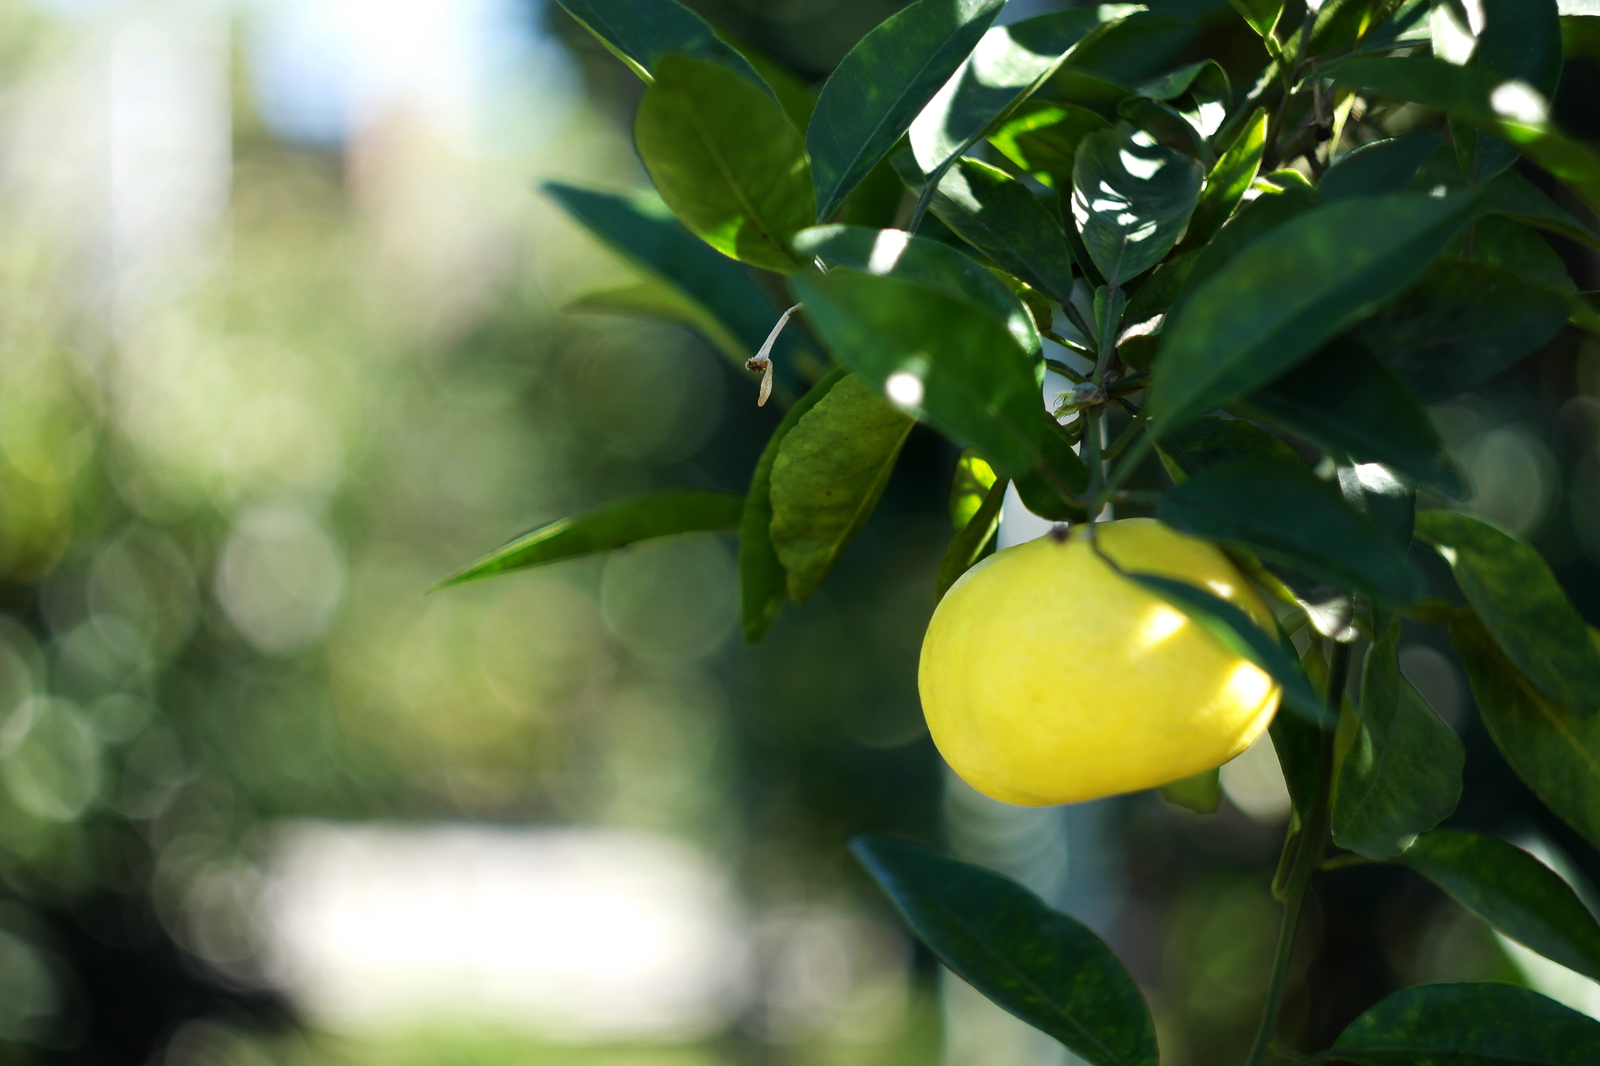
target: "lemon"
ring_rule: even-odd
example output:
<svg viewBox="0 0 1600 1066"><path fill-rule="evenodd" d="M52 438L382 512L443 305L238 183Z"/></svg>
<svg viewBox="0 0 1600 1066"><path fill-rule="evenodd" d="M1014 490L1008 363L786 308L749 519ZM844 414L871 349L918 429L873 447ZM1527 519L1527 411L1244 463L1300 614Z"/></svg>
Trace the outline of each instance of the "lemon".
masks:
<svg viewBox="0 0 1600 1066"><path fill-rule="evenodd" d="M1244 750L1269 723L1280 694L1267 674L1234 653L1176 609L1118 574L1097 556L1080 526L997 552L967 572L943 597L929 624L920 655L919 689L930 732L945 760L973 788L1007 803L1034 806L1074 802L1153 787L1221 765ZM1098 523L1095 533L1102 551L1126 570L1148 572L1188 582L1234 603L1265 627L1272 615L1221 550L1149 518Z"/></svg>

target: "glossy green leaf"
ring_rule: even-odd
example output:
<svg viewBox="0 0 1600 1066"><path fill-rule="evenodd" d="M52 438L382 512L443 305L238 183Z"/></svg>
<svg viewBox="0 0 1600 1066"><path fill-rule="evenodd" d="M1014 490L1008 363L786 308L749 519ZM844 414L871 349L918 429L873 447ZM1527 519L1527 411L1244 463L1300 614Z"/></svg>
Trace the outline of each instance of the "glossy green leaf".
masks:
<svg viewBox="0 0 1600 1066"><path fill-rule="evenodd" d="M1440 146L1438 132L1423 128L1392 138L1364 145L1341 156L1324 174L1317 187L1322 202L1331 203L1350 198L1387 195L1406 191L1422 165Z"/></svg>
<svg viewBox="0 0 1600 1066"><path fill-rule="evenodd" d="M873 276L838 267L825 275L797 277L792 284L808 315L837 360L880 388L903 410L965 446L976 446L997 471L1008 476L1028 473L1040 458L1037 436L1042 400L1043 361L1024 352L999 321L969 304L901 279Z"/></svg>
<svg viewBox="0 0 1600 1066"><path fill-rule="evenodd" d="M1600 715L1581 717L1547 698L1508 660L1477 616L1470 611L1457 613L1450 626L1450 639L1461 659L1482 720L1513 771L1546 805L1592 844L1600 847Z"/></svg>
<svg viewBox="0 0 1600 1066"><path fill-rule="evenodd" d="M1484 264L1444 257L1405 291L1351 329L1349 336L1386 362L1421 401L1430 402L1455 394L1483 382L1550 342L1566 323L1570 310L1563 295L1533 286L1513 273Z"/></svg>
<svg viewBox="0 0 1600 1066"><path fill-rule="evenodd" d="M1322 723L1329 718L1319 695L1312 687L1298 664L1272 636L1258 626L1247 612L1209 591L1181 581L1150 573L1125 572L1124 576L1177 609L1216 639L1232 653L1248 660L1270 676L1280 687L1282 705L1311 722Z"/></svg>
<svg viewBox="0 0 1600 1066"><path fill-rule="evenodd" d="M965 153L991 125L1004 117L1060 65L1084 36L1114 16L1115 8L1095 6L1046 14L987 30L964 62L922 110L909 128L909 141L916 160L924 173L933 174Z"/></svg>
<svg viewBox="0 0 1600 1066"><path fill-rule="evenodd" d="M782 436L770 475L771 539L787 574L789 596L802 603L830 573L871 516L889 480L899 452L915 423L884 400L870 384L853 375L842 379Z"/></svg>
<svg viewBox="0 0 1600 1066"><path fill-rule="evenodd" d="M1243 419L1206 416L1188 424L1162 440L1159 448L1171 467L1176 467L1173 480L1181 481L1205 468L1227 462L1250 458L1293 464L1300 462L1298 454L1285 442L1254 423Z"/></svg>
<svg viewBox="0 0 1600 1066"><path fill-rule="evenodd" d="M1006 325L1020 346L1031 353L1041 353L1041 341L1030 314L1017 294L989 270L950 245L897 230L877 230L851 226L817 226L804 231L794 240L794 247L806 257L820 257L827 265L846 267L856 271L914 282L982 309Z"/></svg>
<svg viewBox="0 0 1600 1066"><path fill-rule="evenodd" d="M1045 98L1060 102L1083 103L1072 94L1074 86L1081 86L1085 75L1116 85L1129 86L1139 85L1170 70L1178 54L1199 37L1199 28L1194 18L1157 11L1138 11L1105 25L1082 43L1041 92Z"/></svg>
<svg viewBox="0 0 1600 1066"><path fill-rule="evenodd" d="M689 533L722 531L737 528L743 508L743 496L718 491L696 489L664 491L622 500L532 529L436 583L429 592L510 572L612 550L646 540Z"/></svg>
<svg viewBox="0 0 1600 1066"><path fill-rule="evenodd" d="M817 221L825 221L862 178L883 158L978 43L1003 4L1003 0L915 0L865 35L837 66L824 85L807 131L806 141L817 198Z"/></svg>
<svg viewBox="0 0 1600 1066"><path fill-rule="evenodd" d="M1051 416L1040 408L1035 439L1040 451L1041 463L1031 470L1014 478L1018 494L1029 511L1041 517L1058 522L1083 521L1088 517L1083 505L1077 501L1087 488L1088 472L1067 434Z"/></svg>
<svg viewBox="0 0 1600 1066"><path fill-rule="evenodd" d="M1464 484L1425 411L1391 369L1361 346L1345 341L1336 341L1250 398L1247 404L1255 412L1303 437L1361 463L1384 463L1451 496L1464 495Z"/></svg>
<svg viewBox="0 0 1600 1066"><path fill-rule="evenodd" d="M1153 1024L1137 986L1105 944L1081 923L1052 909L1030 891L998 874L946 858L916 846L876 837L859 837L850 845L854 854L882 888L915 934L955 973L1002 1008L1049 1035L1095 1066L1157 1066L1157 1049Z"/></svg>
<svg viewBox="0 0 1600 1066"><path fill-rule="evenodd" d="M1232 216L1258 173L1263 154L1268 121L1266 110L1258 107L1233 144L1211 169L1180 245L1183 250L1198 248L1210 241Z"/></svg>
<svg viewBox="0 0 1600 1066"><path fill-rule="evenodd" d="M1071 297L1072 257L1058 219L1023 185L999 169L971 158L963 158L944 175L930 203L934 214L959 236L1014 276L1059 302ZM913 175L916 188L925 178Z"/></svg>
<svg viewBox="0 0 1600 1066"><path fill-rule="evenodd" d="M688 227L718 251L752 265L776 271L791 271L802 263L789 246L794 234L812 223L814 204L801 137L779 106L768 95L721 66L680 56L667 56L657 65L655 82L645 92L635 120L635 139L640 156L665 202Z"/></svg>
<svg viewBox="0 0 1600 1066"><path fill-rule="evenodd" d="M1150 275L1141 281L1124 311L1118 345L1118 356L1127 365L1139 370L1148 369L1159 345L1167 314L1204 251L1198 250L1174 256L1156 267Z"/></svg>
<svg viewBox="0 0 1600 1066"><path fill-rule="evenodd" d="M1413 539L1416 509L1416 483L1399 471L1379 463L1340 464L1337 471L1339 485L1346 502L1369 518L1402 550L1408 549Z"/></svg>
<svg viewBox="0 0 1600 1066"><path fill-rule="evenodd" d="M989 464L972 449L966 449L958 458L951 485L949 497L949 506L952 529L958 532L966 527L981 506L984 498L997 479L997 475Z"/></svg>
<svg viewBox="0 0 1600 1066"><path fill-rule="evenodd" d="M1205 245L1194 252L1176 293L1169 301L1169 325L1174 313L1208 280L1229 264L1248 246L1289 221L1317 207L1316 195L1310 190L1295 186L1284 187L1258 182L1259 196L1241 207L1228 223Z"/></svg>
<svg viewBox="0 0 1600 1066"><path fill-rule="evenodd" d="M1317 478L1305 465L1261 459L1244 459L1205 468L1160 496L1157 513L1161 520L1183 532L1243 548L1295 568L1336 587L1374 595L1396 603L1407 603L1418 594L1418 580L1401 550L1368 519L1347 505L1337 488Z"/></svg>
<svg viewBox="0 0 1600 1066"><path fill-rule="evenodd" d="M1566 967L1600 981L1600 923L1563 879L1532 855L1504 841L1482 834L1442 829L1420 836L1398 860L1432 881L1460 903L1512 939Z"/></svg>
<svg viewBox="0 0 1600 1066"><path fill-rule="evenodd" d="M1148 135L1123 126L1085 136L1076 153L1071 210L1088 252L1109 285L1117 286L1161 261L1179 239L1200 195L1204 174L1198 163L1188 157L1154 143Z"/></svg>
<svg viewBox="0 0 1600 1066"><path fill-rule="evenodd" d="M720 27L712 27L717 37L746 59L769 88L796 129L805 130L816 102L816 94L800 77L771 56L728 33Z"/></svg>
<svg viewBox="0 0 1600 1066"><path fill-rule="evenodd" d="M1169 783L1158 788L1161 796L1168 802L1200 814L1212 814L1219 808L1222 793L1219 768L1214 768Z"/></svg>
<svg viewBox="0 0 1600 1066"><path fill-rule="evenodd" d="M1005 479L997 479L988 486L968 520L957 530L941 560L936 583L936 599L941 599L963 574L993 550L1002 507L1009 482Z"/></svg>
<svg viewBox="0 0 1600 1066"><path fill-rule="evenodd" d="M1449 27L1460 27L1458 20L1440 12L1433 17L1434 55L1491 73L1500 79L1515 79L1533 88L1545 101L1553 97L1560 79L1563 59L1559 14L1555 0L1479 0L1481 27L1474 41L1469 37L1463 50L1471 52L1457 60L1447 55L1450 46L1441 41L1441 34L1449 34ZM1482 136L1469 125L1452 123L1452 131L1463 170L1474 184L1487 180L1507 168L1517 157L1516 149L1502 141Z"/></svg>
<svg viewBox="0 0 1600 1066"><path fill-rule="evenodd" d="M1469 220L1477 202L1471 195L1439 198L1400 195L1349 200L1309 211L1280 225L1252 243L1198 287L1176 311L1166 330L1147 405L1158 435L1206 411L1247 394L1284 373L1351 322L1415 279Z"/></svg>
<svg viewBox="0 0 1600 1066"><path fill-rule="evenodd" d="M1600 1061L1600 1023L1531 990L1510 985L1486 982L1424 985L1396 992L1357 1018L1336 1040L1331 1051L1336 1060L1370 1066L1584 1066Z"/></svg>
<svg viewBox="0 0 1600 1066"><path fill-rule="evenodd" d="M649 279L681 295L683 300L702 309L732 335L742 353L733 358L739 367L760 348L781 311L739 264L716 252L690 232L653 193L619 196L548 182L542 188L571 215ZM788 329L778 339L773 350L776 376L781 384L800 392L801 381L796 369L808 348L802 330ZM733 355L717 337L706 338Z"/></svg>
<svg viewBox="0 0 1600 1066"><path fill-rule="evenodd" d="M1192 63L1138 86L1133 96L1117 104L1118 113L1168 147L1195 156L1210 165L1215 159L1210 140L1223 124L1232 101L1232 88L1226 72L1215 60L1208 59Z"/></svg>
<svg viewBox="0 0 1600 1066"><path fill-rule="evenodd" d="M1600 248L1600 238L1591 227L1581 222L1516 171L1508 171L1482 186L1483 212L1502 215L1524 224L1566 236L1594 248Z"/></svg>
<svg viewBox="0 0 1600 1066"><path fill-rule="evenodd" d="M1363 666L1359 713L1349 745L1341 755L1334 780L1330 814L1334 844L1370 858L1385 859L1401 854L1419 836L1453 813L1460 796L1465 755L1459 739L1400 674L1398 660L1400 621L1392 618L1385 633L1369 647Z"/></svg>
<svg viewBox="0 0 1600 1066"><path fill-rule="evenodd" d="M773 506L771 496L771 474L784 438L805 415L822 400L848 373L841 368L831 371L793 404L767 442L753 472L741 519L739 559L742 633L747 643L754 644L763 640L788 599L788 576L772 540Z"/></svg>
<svg viewBox="0 0 1600 1066"><path fill-rule="evenodd" d="M1470 247L1463 249L1462 258L1509 272L1533 286L1571 293L1577 289L1560 255L1535 229L1509 217L1486 215L1476 220L1471 231Z"/></svg>
<svg viewBox="0 0 1600 1066"><path fill-rule="evenodd" d="M1545 695L1584 717L1600 708L1600 656L1585 625L1543 558L1533 546L1481 519L1451 511L1432 511L1417 515L1417 535L1433 543L1452 568L1458 586L1503 651Z"/></svg>
<svg viewBox="0 0 1600 1066"><path fill-rule="evenodd" d="M1017 109L1010 118L990 135L989 140L1003 155L1035 178L1050 187L1063 190L1070 189L1076 152L1083 139L1090 133L1112 128L1109 121L1092 111L1072 105L1031 101Z"/></svg>
<svg viewBox="0 0 1600 1066"><path fill-rule="evenodd" d="M1284 0L1229 0L1232 5L1258 35L1264 38L1271 36L1283 9Z"/></svg>
<svg viewBox="0 0 1600 1066"><path fill-rule="evenodd" d="M721 65L765 90L763 79L742 55L718 36L703 18L674 0L557 0L566 11L645 82L649 83L657 72L660 61L669 54L687 55Z"/></svg>

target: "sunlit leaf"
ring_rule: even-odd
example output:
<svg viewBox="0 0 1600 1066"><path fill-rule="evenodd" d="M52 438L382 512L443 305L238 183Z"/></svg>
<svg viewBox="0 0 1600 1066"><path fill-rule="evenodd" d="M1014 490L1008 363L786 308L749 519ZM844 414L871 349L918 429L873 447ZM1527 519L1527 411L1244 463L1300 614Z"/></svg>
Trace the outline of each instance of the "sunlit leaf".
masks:
<svg viewBox="0 0 1600 1066"><path fill-rule="evenodd" d="M1461 611L1450 623L1450 639L1461 659L1482 721L1514 772L1545 804L1591 843L1600 847L1600 715L1579 716L1543 696L1506 657L1475 614Z"/></svg>
<svg viewBox="0 0 1600 1066"><path fill-rule="evenodd" d="M837 360L883 391L899 407L965 446L975 446L1003 475L1026 474L1040 460L1038 440L1043 361L1026 353L997 319L976 307L911 282L838 268L825 275L796 277L792 284L810 319Z"/></svg>
<svg viewBox="0 0 1600 1066"><path fill-rule="evenodd" d="M816 92L788 68L770 56L746 42L736 38L719 27L712 27L718 38L735 50L748 61L769 88L796 129L805 130L816 103Z"/></svg>
<svg viewBox="0 0 1600 1066"><path fill-rule="evenodd" d="M862 178L885 156L982 37L1005 0L915 0L866 34L835 68L822 89L805 138L817 197L817 221L825 221Z"/></svg>
<svg viewBox="0 0 1600 1066"><path fill-rule="evenodd" d="M1331 1052L1337 1059L1366 1066L1562 1066L1584 1066L1600 1060L1600 1023L1531 990L1510 985L1486 982L1424 985L1396 992L1357 1018L1335 1041Z"/></svg>
<svg viewBox="0 0 1600 1066"><path fill-rule="evenodd" d="M1401 854L1419 835L1437 825L1454 810L1461 792L1465 752L1458 738L1398 672L1399 620L1392 618L1386 631L1369 647L1363 667L1359 710L1348 745L1339 761L1333 786L1330 816L1333 840L1339 846L1370 858L1385 859Z"/></svg>
<svg viewBox="0 0 1600 1066"><path fill-rule="evenodd" d="M1038 180L1060 190L1070 190L1076 150L1086 135L1112 127L1109 121L1092 111L1072 105L1032 101L1018 108L1007 121L990 135L989 140L1002 154Z"/></svg>
<svg viewBox="0 0 1600 1066"><path fill-rule="evenodd" d="M963 574L993 550L1001 511L1009 481L998 478L989 485L966 522L959 527L942 558L937 577L935 594L940 600Z"/></svg>
<svg viewBox="0 0 1600 1066"><path fill-rule="evenodd" d="M680 56L667 56L657 65L656 78L643 97L635 120L635 138L639 153L664 201L691 230L725 255L767 269L788 272L802 263L789 246L794 234L812 223L814 202L806 168L805 150L798 132L771 97L721 66Z"/></svg>
<svg viewBox="0 0 1600 1066"><path fill-rule="evenodd" d="M1284 0L1229 0L1232 5L1258 35L1264 38L1271 36L1283 9Z"/></svg>
<svg viewBox="0 0 1600 1066"><path fill-rule="evenodd" d="M1198 163L1186 156L1155 144L1148 136L1124 126L1087 135L1077 149L1070 208L1087 250L1107 283L1116 286L1159 263L1178 240L1199 197L1204 175Z"/></svg>
<svg viewBox="0 0 1600 1066"><path fill-rule="evenodd" d="M690 489L659 492L620 501L532 529L436 583L429 592L506 573L612 550L646 540L689 533L731 530L739 526L744 500L740 495L710 490Z"/></svg>
<svg viewBox="0 0 1600 1066"><path fill-rule="evenodd" d="M1177 54L1199 37L1199 28L1193 18L1156 11L1137 11L1129 4L1118 12L1126 16L1102 27L1080 45L1041 91L1041 97L1060 102L1085 103L1073 95L1073 89L1083 84L1082 77L1087 75L1115 85L1134 87L1170 70Z"/></svg>
<svg viewBox="0 0 1600 1066"><path fill-rule="evenodd" d="M1441 35L1459 31L1459 22L1447 12L1436 13L1433 19L1434 55L1488 72L1502 79L1514 79L1530 87L1547 101L1553 97L1560 80L1563 57L1559 14L1555 0L1480 0L1476 14L1482 23L1475 39L1469 38L1463 49L1467 54L1457 60L1447 55L1450 47L1441 41ZM1517 150L1505 142L1483 137L1470 124L1452 123L1452 133L1463 170L1474 185L1504 171L1516 158Z"/></svg>
<svg viewBox="0 0 1600 1066"><path fill-rule="evenodd" d="M1369 143L1344 154L1325 172L1317 186L1323 204L1351 198L1387 195L1406 191L1422 165L1440 145L1440 138L1434 130L1423 128L1392 138Z"/></svg>
<svg viewBox="0 0 1600 1066"><path fill-rule="evenodd" d="M1337 470L1340 489L1347 503L1368 517L1403 551L1409 548L1413 540L1417 497L1416 482L1395 468L1378 463L1341 464Z"/></svg>
<svg viewBox="0 0 1600 1066"><path fill-rule="evenodd" d="M1361 463L1385 463L1451 496L1463 495L1464 484L1425 411L1394 373L1363 347L1346 341L1336 341L1251 397L1246 405L1266 418L1303 437Z"/></svg>
<svg viewBox="0 0 1600 1066"><path fill-rule="evenodd" d="M1585 625L1543 558L1533 546L1479 518L1451 511L1432 511L1417 515L1417 534L1435 545L1452 568L1458 585L1502 650L1546 696L1585 717L1600 709L1600 656Z"/></svg>
<svg viewBox="0 0 1600 1066"><path fill-rule="evenodd" d="M836 369L818 382L792 405L765 445L752 476L741 517L739 559L742 633L748 644L762 641L788 599L788 575L772 541L773 506L771 496L771 474L783 440L805 414L818 404L847 373L842 369Z"/></svg>
<svg viewBox="0 0 1600 1066"><path fill-rule="evenodd" d="M947 296L975 305L1006 325L1020 346L1032 353L1041 352L1041 342L1032 318L1018 296L989 270L948 244L894 230L877 230L851 226L819 226L803 231L794 241L795 248L806 257L818 256L831 266L842 266L864 273L894 277L932 288Z"/></svg>
<svg viewBox="0 0 1600 1066"><path fill-rule="evenodd" d="M1209 241L1233 214L1258 172L1263 153L1268 121L1265 109L1257 109L1226 153L1219 159L1208 175L1180 246L1185 249L1197 248Z"/></svg>
<svg viewBox="0 0 1600 1066"><path fill-rule="evenodd" d="M997 476L991 466L971 449L967 449L958 459L950 488L949 507L953 531L959 531L966 527L980 507L991 486L996 482Z"/></svg>
<svg viewBox="0 0 1600 1066"><path fill-rule="evenodd" d="M1268 559L1282 562L1341 589L1351 589L1403 604L1417 596L1418 580L1403 554L1369 519L1347 506L1337 488L1319 479L1302 464L1251 458L1206 467L1160 497L1157 515L1175 529L1212 540L1237 545Z"/></svg>
<svg viewBox="0 0 1600 1066"><path fill-rule="evenodd" d="M1600 923L1561 877L1534 856L1502 840L1481 834L1441 829L1421 836L1398 859L1439 886L1456 900L1510 938L1576 972L1600 981Z"/></svg>
<svg viewBox="0 0 1600 1066"><path fill-rule="evenodd" d="M1156 1039L1149 1013L1136 985L1105 944L1081 923L1052 909L1029 890L993 872L945 858L916 846L874 837L857 837L851 849L888 896L912 930L955 973L1002 1008L1049 1035L1095 1066L1157 1066Z"/></svg>
<svg viewBox="0 0 1600 1066"><path fill-rule="evenodd" d="M1175 311L1165 333L1147 404L1158 435L1208 410L1247 394L1284 373L1340 330L1417 277L1469 219L1477 201L1472 196L1426 197L1402 195L1348 200L1309 211L1278 226L1250 244L1204 283Z"/></svg>
<svg viewBox="0 0 1600 1066"><path fill-rule="evenodd" d="M557 0L563 8L644 81L651 82L661 60L669 54L687 55L722 65L755 85L765 87L762 78L742 55L716 35L711 26L697 14L673 0Z"/></svg>

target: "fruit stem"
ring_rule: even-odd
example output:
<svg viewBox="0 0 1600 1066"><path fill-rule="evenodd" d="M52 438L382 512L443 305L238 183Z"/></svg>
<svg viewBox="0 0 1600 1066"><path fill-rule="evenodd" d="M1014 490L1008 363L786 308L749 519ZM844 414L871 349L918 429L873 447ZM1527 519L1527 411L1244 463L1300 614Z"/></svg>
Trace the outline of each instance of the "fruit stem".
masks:
<svg viewBox="0 0 1600 1066"><path fill-rule="evenodd" d="M1332 779L1334 733L1325 727L1321 732L1321 750L1318 785L1314 799L1301 830L1284 891L1284 912L1265 1004L1253 1047L1247 1060L1247 1066L1261 1066L1275 1035L1302 906L1312 876L1321 860L1329 832L1329 800ZM1334 643L1326 697L1333 714L1338 715L1348 672L1351 647L1346 643Z"/></svg>

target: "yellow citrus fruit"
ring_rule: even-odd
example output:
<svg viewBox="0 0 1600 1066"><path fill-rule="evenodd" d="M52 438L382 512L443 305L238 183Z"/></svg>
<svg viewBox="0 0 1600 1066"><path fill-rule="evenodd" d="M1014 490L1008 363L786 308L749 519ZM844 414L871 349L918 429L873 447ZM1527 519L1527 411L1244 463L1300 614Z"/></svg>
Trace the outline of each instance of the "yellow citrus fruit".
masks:
<svg viewBox="0 0 1600 1066"><path fill-rule="evenodd" d="M1271 679L1174 608L1118 574L1096 555L1081 525L1067 535L1054 534L997 552L967 572L940 601L923 641L918 675L922 705L934 742L953 769L977 790L1007 803L1034 806L1074 802L1153 787L1221 765L1244 750L1269 723L1280 695ZM1098 523L1095 533L1102 551L1125 570L1152 573L1192 583L1234 603L1265 627L1272 615L1221 550L1149 518Z"/></svg>

